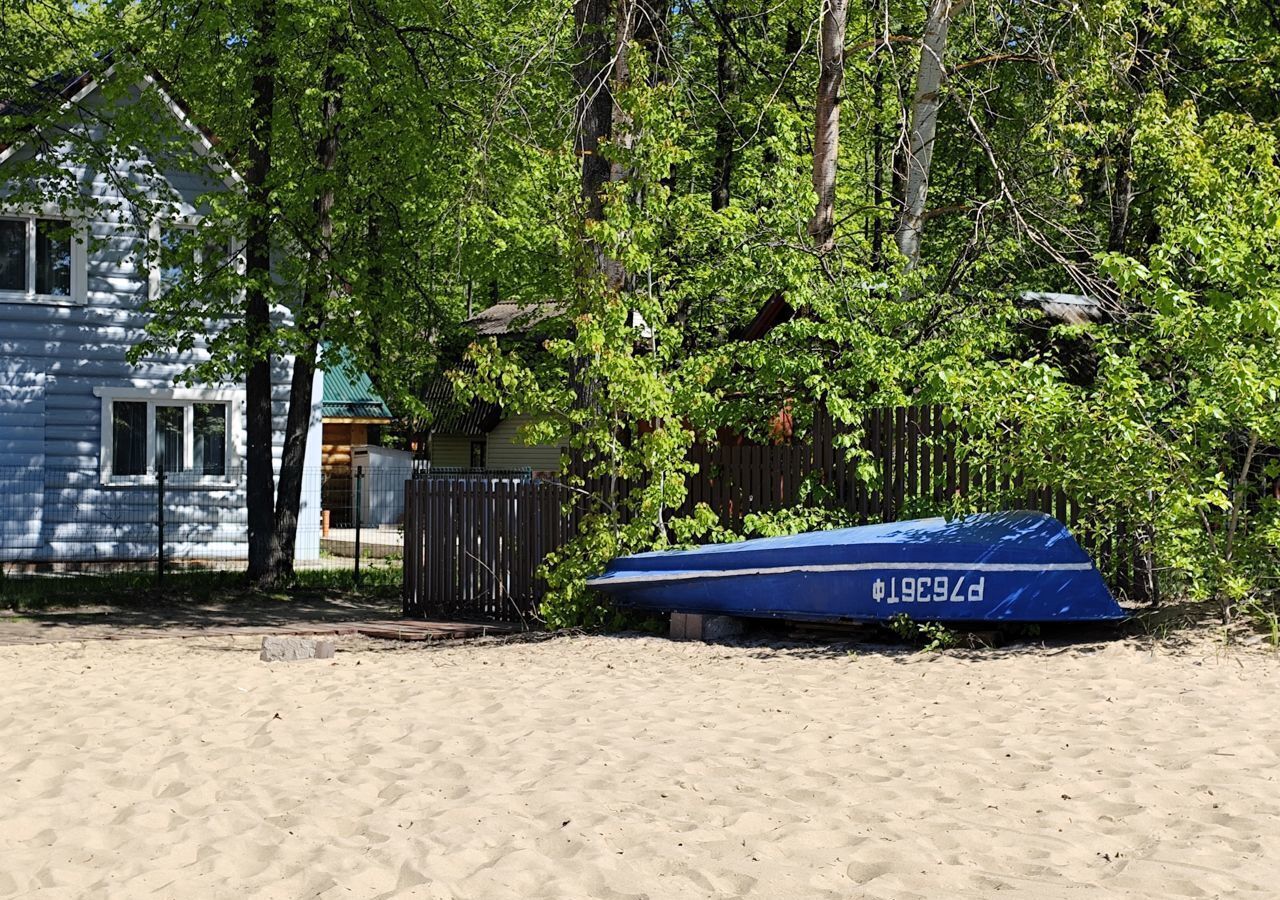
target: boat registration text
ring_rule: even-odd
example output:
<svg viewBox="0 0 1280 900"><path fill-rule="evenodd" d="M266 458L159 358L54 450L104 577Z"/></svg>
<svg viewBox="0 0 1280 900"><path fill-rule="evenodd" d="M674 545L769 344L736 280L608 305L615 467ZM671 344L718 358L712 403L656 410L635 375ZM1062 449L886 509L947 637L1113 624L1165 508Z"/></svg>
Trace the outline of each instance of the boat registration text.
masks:
<svg viewBox="0 0 1280 900"><path fill-rule="evenodd" d="M967 602L982 602L984 598L985 578L981 577L969 581L963 576L952 577L944 575L920 575L876 579L872 586L872 598L877 604Z"/></svg>

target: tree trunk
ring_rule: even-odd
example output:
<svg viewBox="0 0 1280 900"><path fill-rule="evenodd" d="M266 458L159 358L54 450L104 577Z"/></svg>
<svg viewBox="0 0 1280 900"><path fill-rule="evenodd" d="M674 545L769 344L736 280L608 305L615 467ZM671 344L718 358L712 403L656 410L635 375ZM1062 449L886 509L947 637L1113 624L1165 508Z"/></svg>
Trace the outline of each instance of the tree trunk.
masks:
<svg viewBox="0 0 1280 900"><path fill-rule="evenodd" d="M874 271L882 271L884 267L884 234L883 209L886 197L885 180L885 161L886 139L884 119L884 78L883 65L877 57L873 81L873 108L876 118L873 128L872 181L873 201L877 211L873 214L871 234L871 266ZM879 0L871 0L872 14L879 14Z"/></svg>
<svg viewBox="0 0 1280 900"><path fill-rule="evenodd" d="M817 200L816 210L808 229L819 251L826 253L834 246L836 176L838 163L841 91L844 77L844 47L848 7L848 0L824 0L821 29L820 66L816 103L813 157L813 185Z"/></svg>
<svg viewBox="0 0 1280 900"><path fill-rule="evenodd" d="M1121 136L1111 156L1116 160L1114 175L1110 181L1111 191L1108 197L1109 219L1107 251L1124 253L1128 245L1132 208L1136 193L1133 175L1133 133L1127 130ZM1135 102L1146 96L1153 59L1148 46L1154 37L1149 29L1139 25L1134 36L1135 50L1132 63L1120 78Z"/></svg>
<svg viewBox="0 0 1280 900"><path fill-rule="evenodd" d="M318 238L296 324L310 336L307 346L295 356L291 384L287 423L281 463L271 554L271 579L279 584L289 583L294 577L293 566L307 444L310 431L314 381L319 346L318 335L322 332L327 302L332 290L333 211L335 191L331 176L336 167L339 149L339 123L344 77L334 69L333 60L342 47L340 30L336 29L330 40L330 61L324 76L324 92L320 102L322 133L316 148L317 168L321 178L321 190L313 204Z"/></svg>
<svg viewBox="0 0 1280 900"><path fill-rule="evenodd" d="M1131 164L1132 150L1132 138L1126 134L1120 143L1112 193L1109 199L1109 222L1107 246L1109 252L1124 253L1127 247L1132 205L1135 195Z"/></svg>
<svg viewBox="0 0 1280 900"><path fill-rule="evenodd" d="M610 164L600 153L600 143L611 135L613 101L609 83L606 75L612 48L606 30L610 0L575 0L574 10L578 58L573 69L576 87L578 91L576 149L581 161L580 191L584 222L597 222L603 219L603 189L610 179Z"/></svg>
<svg viewBox="0 0 1280 900"><path fill-rule="evenodd" d="M246 223L246 271L247 285L245 301L247 375L246 379L246 470L248 542L248 577L253 583L269 579L274 515L274 484L272 452L272 383L269 339L271 330L269 297L271 229L270 212L272 190L269 183L272 161L272 134L275 100L275 0L262 0L255 9L254 34L259 47L252 84L249 163L245 176L249 212Z"/></svg>
<svg viewBox="0 0 1280 900"><path fill-rule="evenodd" d="M623 151L629 151L634 144L633 121L629 113L616 102L617 93L629 86L631 77L630 59L631 45L635 39L640 17L644 14L639 0L617 0L615 19L614 54L612 64L612 87L610 94L612 100L610 134L612 142ZM621 291L626 285L626 271L618 260L604 254L600 260L607 286L611 291ZM610 166L610 182L621 183L630 180L630 171L622 160L614 160Z"/></svg>
<svg viewBox="0 0 1280 900"><path fill-rule="evenodd" d="M730 54L730 48L727 35L721 35L717 45L717 99L719 106L716 131L714 167L714 182L711 194L711 207L714 212L727 208L730 203L732 178L735 156L734 152L735 136L734 121L727 108L737 90L737 76ZM720 28L726 31L733 28L734 17L732 13L726 13Z"/></svg>
<svg viewBox="0 0 1280 900"><path fill-rule="evenodd" d="M944 62L949 26L965 4L965 0L931 0L921 47L920 60L912 106L903 192L903 210L896 237L899 250L906 259L908 271L918 266L927 199L931 164L935 141L941 84L945 73Z"/></svg>

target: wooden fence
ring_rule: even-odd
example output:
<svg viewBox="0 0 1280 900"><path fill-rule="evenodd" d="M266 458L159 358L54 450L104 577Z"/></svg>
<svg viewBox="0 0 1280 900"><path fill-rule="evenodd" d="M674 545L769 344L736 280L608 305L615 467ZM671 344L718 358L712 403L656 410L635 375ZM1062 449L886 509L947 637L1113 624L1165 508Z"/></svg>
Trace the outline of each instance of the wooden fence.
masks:
<svg viewBox="0 0 1280 900"><path fill-rule="evenodd" d="M569 541L576 523L562 510L567 493L561 485L540 480L415 478L405 483L404 567L403 602L405 615L442 615L447 617L521 621L536 607L546 589L535 572L547 554Z"/></svg>
<svg viewBox="0 0 1280 900"><path fill-rule="evenodd" d="M1070 498L1061 490L1029 484L1016 472L970 466L961 453L962 432L934 406L878 410L867 417L859 446L879 476L868 481L857 476L858 459L847 458L830 418L814 422L807 441L787 444L695 446L690 456L700 470L689 482L684 514L704 502L727 524L736 525L747 515L808 503L846 510L856 522L889 521L941 512L958 496L975 498L982 507L1032 509L1050 513L1069 525L1082 545L1092 553L1114 591L1135 598L1149 598L1156 589L1148 550L1124 523L1091 520L1087 498ZM408 615L444 615L518 621L534 611L546 590L535 571L546 555L570 539L593 497L624 496L628 486L588 477L585 494L549 481L419 479L406 484L404 612Z"/></svg>

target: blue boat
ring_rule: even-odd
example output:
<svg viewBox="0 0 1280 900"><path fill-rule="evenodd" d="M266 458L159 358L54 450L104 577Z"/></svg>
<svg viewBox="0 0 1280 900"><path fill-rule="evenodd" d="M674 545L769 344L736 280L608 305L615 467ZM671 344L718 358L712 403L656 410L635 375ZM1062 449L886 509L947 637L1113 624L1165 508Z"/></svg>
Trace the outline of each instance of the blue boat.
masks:
<svg viewBox="0 0 1280 900"><path fill-rule="evenodd" d="M1088 555L1059 520L1038 512L981 513L950 521L939 518L874 525L619 557L587 585L612 596L620 605L641 610L819 621L882 622L904 613L917 620L968 622L1090 622L1119 620L1125 616Z"/></svg>

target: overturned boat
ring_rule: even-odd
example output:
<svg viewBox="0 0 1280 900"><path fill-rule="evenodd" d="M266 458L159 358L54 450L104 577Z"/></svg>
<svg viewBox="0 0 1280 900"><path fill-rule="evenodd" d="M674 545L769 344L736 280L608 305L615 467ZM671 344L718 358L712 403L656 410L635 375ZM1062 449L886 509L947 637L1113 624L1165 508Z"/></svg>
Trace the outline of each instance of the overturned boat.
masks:
<svg viewBox="0 0 1280 900"><path fill-rule="evenodd" d="M1038 512L979 513L950 521L939 518L874 525L619 557L587 585L613 596L620 605L644 610L819 621L885 621L903 612L918 620L970 622L1080 622L1117 620L1125 617L1093 562L1058 519Z"/></svg>

